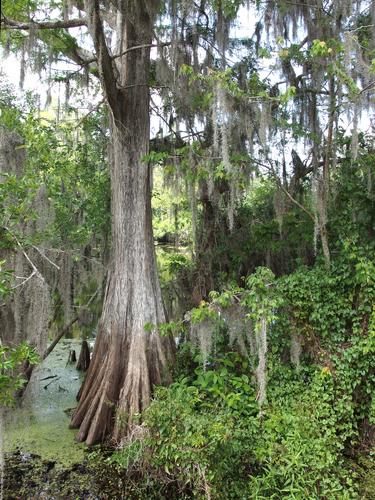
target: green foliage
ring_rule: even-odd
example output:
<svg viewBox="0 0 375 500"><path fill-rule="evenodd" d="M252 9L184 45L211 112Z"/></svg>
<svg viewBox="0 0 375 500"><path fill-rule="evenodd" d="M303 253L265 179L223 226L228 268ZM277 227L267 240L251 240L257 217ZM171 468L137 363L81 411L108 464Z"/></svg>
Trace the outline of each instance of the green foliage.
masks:
<svg viewBox="0 0 375 500"><path fill-rule="evenodd" d="M193 324L198 323L200 323L206 320L214 320L218 319L218 315L217 311L213 308L212 309L211 304L204 301L202 301L199 306L200 307L194 308L191 312L191 321Z"/></svg>
<svg viewBox="0 0 375 500"><path fill-rule="evenodd" d="M23 114L25 103L21 107L21 103L19 103L14 95L15 91L11 85L7 84L5 78L0 85L0 121L1 125L7 128L12 130L18 127L20 123L21 118ZM0 73L1 77L3 75Z"/></svg>
<svg viewBox="0 0 375 500"><path fill-rule="evenodd" d="M344 243L340 258L333 262L330 272L318 264L313 268L300 267L291 275L276 278L268 268L259 268L245 280L245 287L231 287L221 293L211 292L211 302L204 302L192 312L192 322L218 320L218 309L228 307L236 301L248 310L253 321L265 315L269 323L268 389L267 402L259 415L252 367L247 358L229 349L227 343L218 344L206 367L181 363L188 371L182 379L168 388L158 388L154 401L144 416L145 436L116 453L113 460L122 466L134 468L141 473L157 475L163 482L176 481L181 491L199 498L329 498L346 499L357 498L359 489L358 476L365 476L367 482L364 491L372 482L369 465L354 468L346 456L364 440L362 428L373 425L374 414L375 360L375 273L373 252ZM298 331L304 350L300 368L297 372L284 359L292 331ZM181 356L186 357L184 345L180 348Z"/></svg>
<svg viewBox="0 0 375 500"><path fill-rule="evenodd" d="M275 277L273 273L270 269L263 267L258 267L255 272L246 279L246 288L242 296L241 303L244 306L250 311L249 315L254 321L258 321L262 318L266 318L268 324L275 319L274 312L281 302L281 297L275 293Z"/></svg>
<svg viewBox="0 0 375 500"><path fill-rule="evenodd" d="M371 499L375 490L375 466L374 453L368 457L360 457L359 462L356 467L356 471L358 475L359 490L359 494L360 498L367 499Z"/></svg>
<svg viewBox="0 0 375 500"><path fill-rule="evenodd" d="M304 373L309 379L309 385L298 379L285 367L278 367L271 375L269 387L269 399L271 403L264 415L261 437L257 442L254 452L257 460L261 465L262 474L250 477L251 498L276 498L280 497L291 498L352 498L356 495L352 487L352 475L339 457L342 449L342 442L337 439L336 432L338 417L335 410L334 383L331 375L323 371L313 369Z"/></svg>
<svg viewBox="0 0 375 500"><path fill-rule="evenodd" d="M170 165L168 160L163 168L164 172L159 168L154 168L153 173L153 186L152 203L154 226L154 235L156 239L168 238L169 243L174 243L178 246L185 246L191 242L191 225L189 205L184 192L175 193L178 187L179 177L182 173L178 173L175 167ZM161 258L168 261L175 258L174 253L165 248L164 254ZM159 153L150 155L153 157L159 157ZM170 175L171 181L167 182ZM170 268L168 262L166 267ZM175 259L183 258L182 256Z"/></svg>
<svg viewBox="0 0 375 500"><path fill-rule="evenodd" d="M334 405L335 401L332 376L319 369L306 371L305 376L309 378L309 385L298 379L290 369L277 367L272 372L270 387L272 402L260 420L254 390L248 376L240 371L246 367L236 353L216 360L216 369L205 371L198 368L192 383L186 378L168 388L161 388L157 391L156 400L145 413L144 425L146 433L141 441L137 440L115 453L111 460L125 468L149 475L157 476L161 482L176 481L181 492L190 493L196 498L281 498L355 498L351 473L345 466L341 457L342 443L336 436L338 420Z"/></svg>
<svg viewBox="0 0 375 500"><path fill-rule="evenodd" d="M0 299L4 299L7 295L8 296L11 291L11 286L13 274L12 270L9 270L4 267L5 261L0 260Z"/></svg>
<svg viewBox="0 0 375 500"><path fill-rule="evenodd" d="M37 193L39 186L34 175L26 175L19 177L13 174L3 173L0 188L0 216L4 225L4 231L9 233L4 235L4 239L0 243L0 247L5 248L14 245L14 240L9 231L19 233L19 225L26 222L36 220L37 216L32 207L32 203ZM39 235L31 235L30 241L34 237L37 239Z"/></svg>
<svg viewBox="0 0 375 500"><path fill-rule="evenodd" d="M204 372L198 369L196 382L191 386L186 378L166 389L161 387L157 393L157 401L146 411L144 424L147 430L141 454L139 443L126 446L111 459L123 465L135 467L140 466L159 471L158 475L161 482L177 481L182 493L190 491L195 498L203 498L210 494L216 497L220 494L228 498L237 498L241 491L245 486L242 481L257 426L255 414L257 410L253 392L246 377L236 375L234 370L221 363L219 370ZM238 482L232 477L233 470L237 470ZM238 418L245 415L246 419Z"/></svg>
<svg viewBox="0 0 375 500"><path fill-rule="evenodd" d="M23 343L16 347L12 348L3 346L0 342L0 405L10 406L14 401L14 394L16 390L22 388L26 381L22 375L21 370L25 362L33 365L37 363L39 359L34 348L31 347L25 343Z"/></svg>
<svg viewBox="0 0 375 500"><path fill-rule="evenodd" d="M163 102L158 111L173 136L162 137L162 131L151 141L153 149L143 160L153 167L153 217L159 270L164 294L172 309L182 301L177 320L162 325L144 324L145 331L180 337L178 366L183 378L169 388L156 389L155 400L145 414L140 438L127 444L111 458L113 462L137 473L142 482L148 476L160 495L172 482L183 496L215 498L355 498L358 493L358 477L365 478L362 489L367 495L374 482L369 450L375 423L375 275L374 256L375 212L373 136L360 132L358 157L351 154L352 141L340 126L343 111L354 112L349 103L371 102L371 73L374 69L372 22L367 12L349 17L333 3L328 12L318 8L314 14L289 2L265 3L264 22L283 35L263 42L260 18L252 41L229 38L225 61L217 42L245 2L238 0L210 0L191 16L185 16L188 2L176 3L177 14L170 27L168 5L161 5L162 25L157 30L162 42L172 31L178 49L163 47L163 64L173 60L173 85L151 78ZM88 243L100 257L100 245L107 242L109 221L109 180L106 155L108 119L101 111L77 123L73 114L66 113L67 122L55 124L55 116L46 113L41 121L32 110L32 98L22 107L12 98L13 90L0 87L1 123L23 135L28 155L27 169L22 177L3 176L0 193L1 239L1 248L14 248L19 224L36 218L31 208L39 186L44 183L56 217L46 232L55 247L73 251L77 258ZM259 344L260 324L267 325L267 401L258 414L255 362L257 353L242 357L229 342L228 327L221 314L234 305L241 307L255 332L246 329L248 343ZM332 259L330 270L322 266L319 244L314 246L314 217L319 210L318 189L313 182L329 159L329 192L327 196L327 228ZM192 328L204 323L213 324L213 348L204 367L197 366L202 357L184 339L182 316L193 302L200 305L191 311ZM63 53L77 52L76 40L65 30L39 31L36 47L44 65ZM62 7L61 2L22 2L3 1L4 15L24 21L38 11L38 18L55 16ZM26 33L1 31L1 42L16 53L25 48ZM0 296L10 293L11 272L0 267ZM330 108L334 109L333 146L329 152L329 130L315 130L329 118ZM242 194L236 196L233 228L227 228L228 208L233 188ZM298 152L312 145L310 153L298 162L291 158L291 139L295 139ZM299 371L292 368L292 350L296 337L300 343ZM21 241L26 248L46 236L34 233ZM74 304L83 304L96 286L91 283ZM298 38L312 32L315 22L320 29L303 41ZM227 141L227 162L220 147ZM267 63L273 79L264 78ZM268 134L264 145L259 133ZM210 47L202 65L205 46ZM365 449L362 463L357 455ZM274 76L280 63L280 78ZM177 87L183 95L172 95ZM215 132L219 145L213 145Z"/></svg>
<svg viewBox="0 0 375 500"><path fill-rule="evenodd" d="M66 112L65 120L56 125L54 114L50 112L44 112L41 118L35 108L35 99L30 93L25 96L26 104L21 105L13 96L13 89L5 84L0 89L0 125L11 131L16 130L25 142L19 147L26 150L26 163L23 171L18 175L2 173L2 182L0 188L0 215L3 225L18 233L17 227L21 223L35 219L35 212L32 208L32 203L41 185L45 185L54 215L53 224L46 229L49 238L56 243L72 246L83 246L95 235L107 237L109 224L109 177L106 162L106 144L107 138L100 128L106 125L106 115L100 112L92 113L80 123L79 132L75 124L76 115ZM34 232L26 245L45 236Z"/></svg>
<svg viewBox="0 0 375 500"><path fill-rule="evenodd" d="M101 116L92 116L85 124L79 142L74 127L68 123L61 123L60 130L56 131L55 126L47 121L37 119L31 115L24 124L23 133L26 140L28 155L28 172L46 185L51 200L55 215L54 225L52 234L55 239L71 245L84 245L94 233L106 234L108 230L109 214L109 179L104 157L104 145L105 139L96 129L97 123L101 120ZM90 138L90 142L84 139L85 135Z"/></svg>

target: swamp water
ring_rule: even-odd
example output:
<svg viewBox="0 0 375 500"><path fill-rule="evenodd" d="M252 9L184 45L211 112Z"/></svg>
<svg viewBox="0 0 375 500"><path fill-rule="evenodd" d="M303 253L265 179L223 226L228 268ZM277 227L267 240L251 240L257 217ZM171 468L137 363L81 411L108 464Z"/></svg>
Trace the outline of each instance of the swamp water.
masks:
<svg viewBox="0 0 375 500"><path fill-rule="evenodd" d="M5 434L4 438L5 462L3 493L3 500L44 499L92 500L111 499L132 499L147 500L155 498L172 500L181 498L180 494L173 491L158 493L158 480L149 478L139 489L137 472L117 468L106 460L112 451L97 447L89 449L84 445L77 443L74 438L77 431L69 429L70 416L71 410L77 405L76 397L84 374L75 369L76 363L67 363L70 349L75 349L78 358L81 344L80 340L64 339L56 346L54 350L41 364L34 368L30 381L19 406L8 411L5 420Z"/></svg>
<svg viewBox="0 0 375 500"><path fill-rule="evenodd" d="M70 413L77 403L76 398L84 375L75 369L77 363L68 363L70 349L75 349L78 358L82 341L71 339L63 339L45 360L35 367L25 392L19 405L7 411L4 421L4 435L5 467L3 494L4 499L24 499L33 498L58 499L63 498L76 499L122 498L117 492L118 478L111 478L110 472L105 466L98 469L98 465L93 461L88 459L89 451L84 444L80 444L75 441L76 430L69 429ZM109 487L110 493L105 492Z"/></svg>
<svg viewBox="0 0 375 500"><path fill-rule="evenodd" d="M81 343L79 340L65 339L59 343L48 357L39 365L35 367L21 402L18 407L10 409L5 418L4 451L9 452L19 450L25 453L30 453L38 455L43 459L56 461L58 465L69 466L78 462L82 462L84 457L84 445L76 443L74 439L76 431L69 429L70 412L76 405L76 395L79 390L83 376L75 367L75 363L67 363L70 349L74 349L78 356Z"/></svg>

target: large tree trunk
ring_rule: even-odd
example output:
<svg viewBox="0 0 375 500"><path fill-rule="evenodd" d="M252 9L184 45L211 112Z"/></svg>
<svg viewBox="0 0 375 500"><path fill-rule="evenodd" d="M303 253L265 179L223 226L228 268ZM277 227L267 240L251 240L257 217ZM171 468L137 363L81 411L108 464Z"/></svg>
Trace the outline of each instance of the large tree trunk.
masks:
<svg viewBox="0 0 375 500"><path fill-rule="evenodd" d="M150 169L142 158L148 153L149 137L149 82L150 48L144 46L152 42L152 18L148 7L156 6L155 2L132 2L126 2L124 29L124 49L141 45L144 47L129 51L120 62L119 69L122 87L114 100L112 93L117 90L106 87L106 74L101 75L112 115L111 193L113 256L98 334L91 363L79 396L79 404L72 418L71 427L79 427L77 439L90 445L102 441L109 435L116 441L122 440L134 421L134 417L142 412L150 402L153 385L167 383L171 381L171 365L174 353L173 340L159 335L156 325L166 322L157 272L152 230ZM98 28L98 11L92 11L92 31Z"/></svg>

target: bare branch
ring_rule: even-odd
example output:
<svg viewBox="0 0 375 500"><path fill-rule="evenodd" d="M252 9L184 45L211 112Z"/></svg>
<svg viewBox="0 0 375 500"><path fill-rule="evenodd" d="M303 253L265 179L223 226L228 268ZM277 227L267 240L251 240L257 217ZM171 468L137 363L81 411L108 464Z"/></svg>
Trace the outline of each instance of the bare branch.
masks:
<svg viewBox="0 0 375 500"><path fill-rule="evenodd" d="M361 94L367 91L367 90L371 90L375 85L375 81L373 81L371 82L360 91L360 95Z"/></svg>
<svg viewBox="0 0 375 500"><path fill-rule="evenodd" d="M274 167L270 159L267 159L269 164L269 166L266 165L254 159L251 159L254 161L265 168L266 168L271 171L272 174L278 186L290 200L293 203L297 206L309 216L313 221L315 220L315 216L305 207L297 200L296 200L284 186L280 180L279 176L276 172Z"/></svg>
<svg viewBox="0 0 375 500"><path fill-rule="evenodd" d="M20 250L30 265L33 270L33 274L36 274L44 283L44 278L33 262L25 251L21 243L15 234L7 227L3 226L4 229L12 236Z"/></svg>
<svg viewBox="0 0 375 500"><path fill-rule="evenodd" d="M16 276L16 278L20 278L24 280L20 283L12 287L11 286L11 290L14 290L25 285L32 277L36 275L36 273L34 269L31 274L26 278Z"/></svg>
<svg viewBox="0 0 375 500"><path fill-rule="evenodd" d="M81 118L75 126L74 128L76 129L80 127L85 120L93 113L99 109L105 102L105 100L103 99L101 100Z"/></svg>
<svg viewBox="0 0 375 500"><path fill-rule="evenodd" d="M276 181L279 187L293 203L297 206L303 211L314 221L315 221L315 216L309 210L296 200L282 184L280 180L276 176Z"/></svg>
<svg viewBox="0 0 375 500"><path fill-rule="evenodd" d="M132 51L147 48L160 48L168 46L172 45L171 44L171 42L164 42L166 43L150 44L143 44L135 46L130 47L121 53L113 56L114 59L119 58L123 56Z"/></svg>
<svg viewBox="0 0 375 500"><path fill-rule="evenodd" d="M140 50L144 48L157 48L169 46L171 45L171 42L164 42L166 43L156 44L144 44L130 47L119 54L116 54L112 56L109 56L113 59L117 59L124 56L130 52L136 50ZM85 63L92 63L97 61L97 57L92 57L91 59L87 59Z"/></svg>
<svg viewBox="0 0 375 500"><path fill-rule="evenodd" d="M79 27L83 26L87 26L87 22L86 18L81 18L68 20L64 21L58 20L59 21L37 22L32 21L24 22L18 21L8 18L3 15L1 21L1 28L8 29L19 29L23 30L38 29L65 29Z"/></svg>
<svg viewBox="0 0 375 500"><path fill-rule="evenodd" d="M48 258L40 248L34 245L31 246L44 258L44 259L58 270L60 270L60 267L55 263Z"/></svg>

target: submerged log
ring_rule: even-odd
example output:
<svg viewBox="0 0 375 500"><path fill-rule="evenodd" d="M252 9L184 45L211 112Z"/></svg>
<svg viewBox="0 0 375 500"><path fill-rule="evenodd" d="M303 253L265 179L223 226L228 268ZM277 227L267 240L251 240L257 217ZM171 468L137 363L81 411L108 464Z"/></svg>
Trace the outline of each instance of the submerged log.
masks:
<svg viewBox="0 0 375 500"><path fill-rule="evenodd" d="M77 366L76 365L77 370L85 371L88 369L90 362L90 352L88 344L86 340L85 339L82 343L81 349L78 361Z"/></svg>

